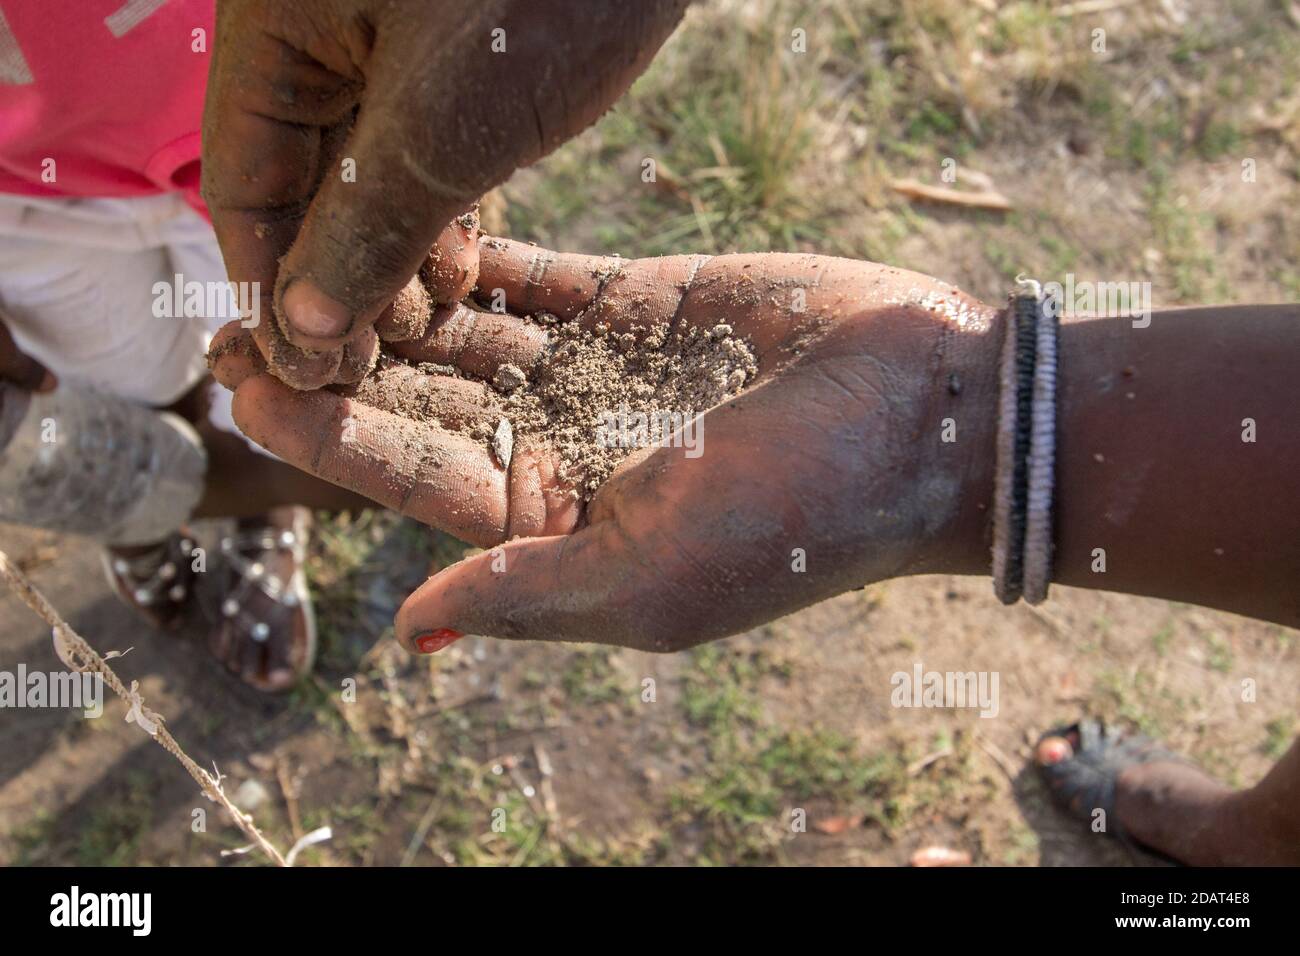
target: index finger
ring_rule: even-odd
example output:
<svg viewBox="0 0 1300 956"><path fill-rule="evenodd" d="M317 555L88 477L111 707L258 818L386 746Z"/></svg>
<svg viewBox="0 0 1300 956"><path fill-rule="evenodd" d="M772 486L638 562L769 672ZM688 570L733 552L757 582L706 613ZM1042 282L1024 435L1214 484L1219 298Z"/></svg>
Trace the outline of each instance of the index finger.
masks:
<svg viewBox="0 0 1300 956"><path fill-rule="evenodd" d="M518 314L551 313L563 321L580 320L586 328L604 322L617 331L626 331L632 324L651 325L672 321L697 271L709 256L674 256L638 260L553 252L530 244L494 237L483 237L479 243L478 301L494 311L505 309Z"/></svg>
<svg viewBox="0 0 1300 956"><path fill-rule="evenodd" d="M245 379L235 392L232 415L241 431L264 448L298 468L367 497L384 506L477 544L494 544L504 539L507 526L507 472L492 460L489 450L472 438L380 410L328 391L298 392L265 374Z"/></svg>
<svg viewBox="0 0 1300 956"><path fill-rule="evenodd" d="M558 459L546 445L523 442L504 463L484 443L469 436L373 407L328 391L297 392L266 374L245 379L234 394L233 411L236 423L245 435L296 467L475 544L489 547L511 537L569 533L578 525L583 503L569 492Z"/></svg>

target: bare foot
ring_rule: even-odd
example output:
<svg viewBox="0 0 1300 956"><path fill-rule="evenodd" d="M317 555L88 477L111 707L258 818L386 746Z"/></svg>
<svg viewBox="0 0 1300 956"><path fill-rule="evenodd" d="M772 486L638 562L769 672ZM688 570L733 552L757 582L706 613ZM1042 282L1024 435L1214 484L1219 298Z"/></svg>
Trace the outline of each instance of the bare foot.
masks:
<svg viewBox="0 0 1300 956"><path fill-rule="evenodd" d="M1077 816L1091 818L1100 809L1113 816L1107 831L1184 864L1199 866L1232 865L1287 865L1300 863L1300 841L1295 836L1294 813L1281 813L1260 799L1261 788L1235 792L1196 767L1183 762L1144 737L1115 732L1095 722L1085 722L1041 739L1035 752L1037 762L1059 802Z"/></svg>

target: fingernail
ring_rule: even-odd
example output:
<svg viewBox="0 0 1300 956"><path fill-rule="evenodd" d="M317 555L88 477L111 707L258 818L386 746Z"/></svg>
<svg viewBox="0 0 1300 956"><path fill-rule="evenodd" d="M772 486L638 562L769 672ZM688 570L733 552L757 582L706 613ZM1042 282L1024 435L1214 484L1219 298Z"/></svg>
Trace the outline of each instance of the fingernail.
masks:
<svg viewBox="0 0 1300 956"><path fill-rule="evenodd" d="M322 292L307 280L296 280L290 283L283 296L283 307L287 321L295 330L305 335L325 338L336 337L345 333L352 326L352 315L348 309Z"/></svg>
<svg viewBox="0 0 1300 956"><path fill-rule="evenodd" d="M441 650L464 636L461 632L448 628L442 628L435 630L421 633L414 638L413 642L421 654L431 654Z"/></svg>
<svg viewBox="0 0 1300 956"><path fill-rule="evenodd" d="M1051 737L1042 741L1037 748L1037 755L1040 764L1044 766L1052 766L1074 755L1073 750L1068 741L1060 737Z"/></svg>
<svg viewBox="0 0 1300 956"><path fill-rule="evenodd" d="M38 392L45 393L53 391L57 387L58 381L54 374L46 370L42 379L37 389Z"/></svg>

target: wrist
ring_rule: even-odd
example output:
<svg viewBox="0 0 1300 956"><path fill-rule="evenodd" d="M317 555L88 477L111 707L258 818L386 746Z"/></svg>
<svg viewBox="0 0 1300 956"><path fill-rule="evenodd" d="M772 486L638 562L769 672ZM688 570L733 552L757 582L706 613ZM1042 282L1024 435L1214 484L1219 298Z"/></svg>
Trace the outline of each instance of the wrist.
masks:
<svg viewBox="0 0 1300 956"><path fill-rule="evenodd" d="M917 543L915 573L988 574L990 569L991 525L996 465L996 440L1000 386L998 370L1006 319L1005 310L981 304L964 325L956 326L949 322L939 332L940 344L930 387L932 397L923 437L926 486L943 490L942 515L934 531Z"/></svg>

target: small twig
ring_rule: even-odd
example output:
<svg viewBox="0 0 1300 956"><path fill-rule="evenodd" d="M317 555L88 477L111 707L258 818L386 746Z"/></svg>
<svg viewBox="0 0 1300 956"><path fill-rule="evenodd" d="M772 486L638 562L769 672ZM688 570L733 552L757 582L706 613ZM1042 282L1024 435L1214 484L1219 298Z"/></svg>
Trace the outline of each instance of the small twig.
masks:
<svg viewBox="0 0 1300 956"><path fill-rule="evenodd" d="M58 613L50 603L12 562L4 552L0 550L0 573L14 592L53 629L65 664L77 672L98 674L115 693L128 704L137 722L161 746L175 757L197 783L206 796L226 809L239 827L277 866L287 866L286 860L277 848L268 841L253 823L252 817L241 810L226 796L218 780L195 763L182 749L163 724L163 718L144 706L142 698L134 687L129 690L105 661Z"/></svg>
<svg viewBox="0 0 1300 956"><path fill-rule="evenodd" d="M1010 211L1013 207L1011 201L1005 196L995 191L970 192L928 185L914 179L907 178L892 181L890 185L895 191L911 199L996 211Z"/></svg>
<svg viewBox="0 0 1300 956"><path fill-rule="evenodd" d="M441 809L443 802L441 793L432 799L429 806L420 821L399 863L399 867L409 867L414 861Z"/></svg>
<svg viewBox="0 0 1300 956"><path fill-rule="evenodd" d="M1079 2L1068 3L1056 8L1052 11L1055 15L1066 18L1078 15L1084 15L1103 12L1131 5L1139 0L1080 0Z"/></svg>
<svg viewBox="0 0 1300 956"><path fill-rule="evenodd" d="M1017 777L1018 769L1000 748L977 732L973 735L976 742L994 761L1005 774L1014 786Z"/></svg>
<svg viewBox="0 0 1300 956"><path fill-rule="evenodd" d="M297 795L297 789L285 766L285 762L278 758L275 762L275 768L278 782L284 798L290 821L292 831L295 841L301 840L305 835L302 828Z"/></svg>
<svg viewBox="0 0 1300 956"><path fill-rule="evenodd" d="M534 814L539 817L545 816L544 807L539 799L537 789L532 786L519 769L517 761L509 766L508 771L517 788L527 801Z"/></svg>
<svg viewBox="0 0 1300 956"><path fill-rule="evenodd" d="M1031 614L1041 622L1045 624L1058 636L1068 636L1068 628L1063 624L1052 614L1040 607L1022 603L1021 604L1027 612Z"/></svg>
<svg viewBox="0 0 1300 956"><path fill-rule="evenodd" d="M559 823L559 811L552 780L553 772L553 766L548 753L541 744L534 742L534 752L541 777L539 788L542 797L543 807L547 816L558 829Z"/></svg>
<svg viewBox="0 0 1300 956"><path fill-rule="evenodd" d="M952 755L953 751L951 747L944 747L913 762L906 768L908 775L914 777L927 767L936 762Z"/></svg>

